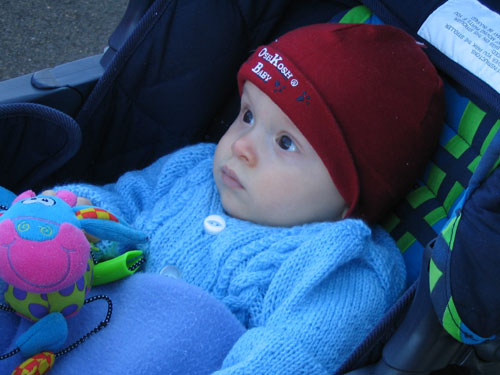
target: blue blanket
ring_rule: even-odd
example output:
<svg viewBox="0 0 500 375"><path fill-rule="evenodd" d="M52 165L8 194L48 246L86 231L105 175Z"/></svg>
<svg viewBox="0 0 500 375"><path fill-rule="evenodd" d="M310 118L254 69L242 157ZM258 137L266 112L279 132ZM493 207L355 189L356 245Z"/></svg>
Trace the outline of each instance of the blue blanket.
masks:
<svg viewBox="0 0 500 375"><path fill-rule="evenodd" d="M208 374L218 369L227 353L234 343L245 330L226 307L202 290L179 280L156 274L136 274L126 280L95 288L90 295L104 294L110 297L113 303L113 312L109 325L87 339L71 352L56 359L54 369L49 372L53 375L86 374ZM96 327L99 322L105 318L107 306L104 302L94 302L84 306L76 316L68 319L69 336L67 346ZM8 313L2 313L0 321L0 350L4 353L19 334L25 331L32 323ZM0 362L0 374L10 374L14 368L22 362L23 358L19 354Z"/></svg>

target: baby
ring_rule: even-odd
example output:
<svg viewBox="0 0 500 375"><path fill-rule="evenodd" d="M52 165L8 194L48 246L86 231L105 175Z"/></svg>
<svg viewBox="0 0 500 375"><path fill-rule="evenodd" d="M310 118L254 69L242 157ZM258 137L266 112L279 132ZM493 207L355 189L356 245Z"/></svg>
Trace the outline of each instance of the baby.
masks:
<svg viewBox="0 0 500 375"><path fill-rule="evenodd" d="M286 34L269 45L258 48L237 73L242 103L239 115L217 145L203 144L187 147L160 159L144 170L126 173L115 183L101 187L79 184L64 187L115 213L148 234L146 275L134 275L131 280L156 279L155 283L171 282L159 274L177 270L185 283L200 288L222 302L244 327L231 349L223 355L224 360L217 374L328 374L336 370L396 300L405 287L405 273L403 261L392 239L375 224L408 192L436 145L444 115L442 82L418 43L406 33L389 26L321 24L301 28ZM161 313L161 292L153 288L145 288L144 294L124 311L118 313L145 319L154 310L160 318L151 322L151 332L161 329L163 321L174 318ZM119 342L120 366L129 370L139 365L127 356L127 343L149 335L146 330L134 335L111 325L102 331L116 332L115 342ZM150 342L144 345L132 345L147 363L171 350L165 342ZM99 342L99 335L81 347L84 352ZM112 291L117 299L128 292L116 285ZM198 333L194 328L190 333L194 349ZM106 368L107 359L102 358L98 368ZM158 367L156 373L168 370Z"/></svg>

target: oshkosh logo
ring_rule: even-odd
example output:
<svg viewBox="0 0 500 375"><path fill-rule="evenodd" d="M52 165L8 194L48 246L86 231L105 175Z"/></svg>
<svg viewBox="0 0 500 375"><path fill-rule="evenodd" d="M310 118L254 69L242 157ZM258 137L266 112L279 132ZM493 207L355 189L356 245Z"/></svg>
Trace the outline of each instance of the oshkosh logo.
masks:
<svg viewBox="0 0 500 375"><path fill-rule="evenodd" d="M266 82L268 82L272 77L269 73L262 69L264 65L263 63L259 62L258 61L256 65L253 69L252 67L252 72L253 72L259 77Z"/></svg>
<svg viewBox="0 0 500 375"><path fill-rule="evenodd" d="M271 64L276 67L279 72L288 80L293 77L293 76L292 72L288 69L282 61L283 59L284 58L277 53L273 54L269 53L266 47L265 47L259 52L258 56L269 62Z"/></svg>

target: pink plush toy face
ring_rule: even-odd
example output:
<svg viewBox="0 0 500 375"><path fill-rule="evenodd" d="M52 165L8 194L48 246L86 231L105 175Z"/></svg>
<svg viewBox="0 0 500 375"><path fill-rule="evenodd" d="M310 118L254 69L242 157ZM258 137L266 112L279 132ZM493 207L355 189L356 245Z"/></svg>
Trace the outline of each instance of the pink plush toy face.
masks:
<svg viewBox="0 0 500 375"><path fill-rule="evenodd" d="M0 278L17 288L32 293L48 293L66 288L80 279L85 272L90 254L90 245L78 224L71 206L76 200L76 196L49 197L37 196L30 192L18 197L11 208L0 217Z"/></svg>
<svg viewBox="0 0 500 375"><path fill-rule="evenodd" d="M26 239L20 237L13 222L8 219L0 223L0 231L2 235L0 239L0 274L2 279L22 290L35 293L48 293L62 289L76 282L86 270L89 257L90 246L83 233L80 229L64 222L58 229L58 233L54 238L43 241L34 241Z"/></svg>

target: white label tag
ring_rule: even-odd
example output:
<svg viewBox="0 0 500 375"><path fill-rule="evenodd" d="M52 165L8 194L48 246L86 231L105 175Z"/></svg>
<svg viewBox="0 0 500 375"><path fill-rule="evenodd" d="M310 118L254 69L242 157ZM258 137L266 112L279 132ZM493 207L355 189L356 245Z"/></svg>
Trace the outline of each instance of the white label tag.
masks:
<svg viewBox="0 0 500 375"><path fill-rule="evenodd" d="M500 15L494 12L476 0L449 0L434 11L420 27L418 34L447 56L484 81L500 94Z"/></svg>

